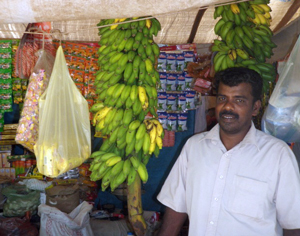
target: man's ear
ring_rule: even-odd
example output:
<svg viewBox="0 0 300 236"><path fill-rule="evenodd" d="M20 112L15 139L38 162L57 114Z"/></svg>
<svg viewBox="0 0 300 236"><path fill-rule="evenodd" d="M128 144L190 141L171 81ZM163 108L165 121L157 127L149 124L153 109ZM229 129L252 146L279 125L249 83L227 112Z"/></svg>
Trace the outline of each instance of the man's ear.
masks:
<svg viewBox="0 0 300 236"><path fill-rule="evenodd" d="M252 116L257 116L260 110L261 106L261 102L262 101L258 100L254 102L253 107Z"/></svg>

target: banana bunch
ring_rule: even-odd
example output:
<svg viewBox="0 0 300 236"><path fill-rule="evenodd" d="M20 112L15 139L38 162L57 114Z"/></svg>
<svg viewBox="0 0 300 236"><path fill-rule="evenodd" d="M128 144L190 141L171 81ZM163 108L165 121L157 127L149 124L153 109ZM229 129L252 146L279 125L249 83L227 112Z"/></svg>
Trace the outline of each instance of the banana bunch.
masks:
<svg viewBox="0 0 300 236"><path fill-rule="evenodd" d="M272 50L277 46L272 40L273 33L269 27L272 20L270 13L272 9L268 6L269 0L255 0L251 1L234 3L227 5L219 6L215 8L214 17L216 20L218 17L222 17L215 25L214 30L215 34L221 37L221 39L216 39L211 49L216 53L213 60L214 64L214 68L216 72L231 67L248 67L258 72L264 80L264 91L267 91L269 86L269 82L275 81L276 73L275 67L266 63L266 58L270 58L273 54Z"/></svg>
<svg viewBox="0 0 300 236"><path fill-rule="evenodd" d="M134 180L137 173L145 184L148 179L148 172L146 166L150 158L153 153L157 157L162 146L162 141L164 134L163 127L157 119L151 118L153 119L147 119L142 122L135 120L131 122L127 129L122 129L117 135L123 139L125 136L125 148L120 148L116 142L111 141L111 137L105 140L99 151L96 151L91 154L92 162L90 168L92 173L90 177L92 181L94 181L102 179L101 187L104 192L109 185L112 191L125 181L130 185Z"/></svg>
<svg viewBox="0 0 300 236"><path fill-rule="evenodd" d="M157 117L156 107L157 103L157 91L156 86L160 83L159 74L156 70L158 57L160 52L158 45L153 41L153 36L157 36L158 32L161 28L159 21L154 18L150 19L136 18L123 18L121 19L114 19L102 20L98 23L100 39L99 43L101 46L98 51L98 64L100 69L96 73L94 85L98 96L94 104L90 109L93 114L92 124L96 131L107 137L103 142L99 150L91 154L91 158L93 158L91 165L91 179L95 181L102 179L102 189L103 191L110 186L112 191L126 180L129 185L133 182L137 174L138 174L144 183L148 181L148 174L146 166L153 153L157 157L162 146L162 142L164 131Z"/></svg>

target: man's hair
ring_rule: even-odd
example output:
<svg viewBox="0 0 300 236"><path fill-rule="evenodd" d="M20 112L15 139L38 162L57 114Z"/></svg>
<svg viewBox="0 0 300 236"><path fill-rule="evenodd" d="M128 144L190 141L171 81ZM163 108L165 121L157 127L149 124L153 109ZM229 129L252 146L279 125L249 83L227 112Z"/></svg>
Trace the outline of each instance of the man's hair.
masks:
<svg viewBox="0 0 300 236"><path fill-rule="evenodd" d="M230 87L236 86L242 83L247 83L251 85L252 89L252 95L254 98L254 102L261 99L262 90L263 86L263 81L260 75L255 71L247 68L241 67L232 67L234 68L229 68L225 70L217 72L215 75L215 85L218 92L218 90L220 82Z"/></svg>

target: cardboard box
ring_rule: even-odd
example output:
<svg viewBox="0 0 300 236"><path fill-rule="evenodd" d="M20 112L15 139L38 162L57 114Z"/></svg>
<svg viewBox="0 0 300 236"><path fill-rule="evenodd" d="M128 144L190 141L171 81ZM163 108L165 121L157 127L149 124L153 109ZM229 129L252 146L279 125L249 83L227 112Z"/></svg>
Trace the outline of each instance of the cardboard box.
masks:
<svg viewBox="0 0 300 236"><path fill-rule="evenodd" d="M18 127L18 123L16 124L4 124L3 130L5 131L8 130L14 130L15 128L15 131Z"/></svg>
<svg viewBox="0 0 300 236"><path fill-rule="evenodd" d="M10 168L10 178L15 179L16 177L16 175L15 168Z"/></svg>
<svg viewBox="0 0 300 236"><path fill-rule="evenodd" d="M2 168L3 167L11 167L9 161L8 163L8 158L7 157L12 153L8 152L3 152L5 153L1 153Z"/></svg>
<svg viewBox="0 0 300 236"><path fill-rule="evenodd" d="M0 168L0 176L3 176L4 178L5 174L5 168Z"/></svg>
<svg viewBox="0 0 300 236"><path fill-rule="evenodd" d="M10 168L5 168L5 175L6 177L10 177Z"/></svg>

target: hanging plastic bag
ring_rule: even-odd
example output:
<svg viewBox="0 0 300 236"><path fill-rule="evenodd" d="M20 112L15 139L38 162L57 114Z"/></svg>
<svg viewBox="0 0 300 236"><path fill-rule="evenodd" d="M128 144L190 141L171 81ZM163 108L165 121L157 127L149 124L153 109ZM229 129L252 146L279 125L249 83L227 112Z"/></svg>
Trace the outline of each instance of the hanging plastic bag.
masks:
<svg viewBox="0 0 300 236"><path fill-rule="evenodd" d="M300 70L300 36L298 39L287 61L284 65L279 76L278 81L270 98L269 103L267 107L263 116L262 123L262 130L266 133L270 134L286 142L300 142L300 80L299 76Z"/></svg>
<svg viewBox="0 0 300 236"><path fill-rule="evenodd" d="M45 50L42 49L37 52L38 58L39 58L29 79L29 83L25 97L24 107L23 107L20 118L16 136L15 141L23 146L33 152L33 148L36 142L38 137L39 123L39 111L38 100L47 88L50 76L53 68L54 62L54 57Z"/></svg>
<svg viewBox="0 0 300 236"><path fill-rule="evenodd" d="M37 166L40 173L50 177L55 177L82 164L90 155L91 151L91 135L90 128L88 104L75 85L70 76L62 48L61 45L57 51L54 66L48 87L39 100L39 109L40 113L39 122L40 126L38 140L33 149L37 159Z"/></svg>

